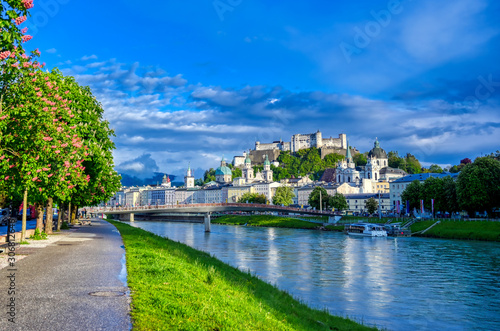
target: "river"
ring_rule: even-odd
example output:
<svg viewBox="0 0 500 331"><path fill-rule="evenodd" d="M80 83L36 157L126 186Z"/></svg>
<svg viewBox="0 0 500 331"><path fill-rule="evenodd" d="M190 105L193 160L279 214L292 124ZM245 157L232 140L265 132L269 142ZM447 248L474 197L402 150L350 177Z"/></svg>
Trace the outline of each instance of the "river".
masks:
<svg viewBox="0 0 500 331"><path fill-rule="evenodd" d="M320 309L327 308L332 314L348 317L362 323L390 330L500 330L500 243L418 238L353 238L341 233L307 230L216 225L212 224L212 232L205 233L203 224L192 223L136 221L130 224L209 253L226 263L245 271L249 270L260 278L286 291L311 306Z"/></svg>

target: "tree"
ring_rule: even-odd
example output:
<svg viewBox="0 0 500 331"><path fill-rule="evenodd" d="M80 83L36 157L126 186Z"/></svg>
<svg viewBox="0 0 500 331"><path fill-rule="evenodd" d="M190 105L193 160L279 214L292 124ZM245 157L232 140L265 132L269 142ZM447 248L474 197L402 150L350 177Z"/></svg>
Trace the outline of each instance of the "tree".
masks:
<svg viewBox="0 0 500 331"><path fill-rule="evenodd" d="M442 173L443 171L443 170L440 166L436 164L432 164L429 168L429 172L432 173Z"/></svg>
<svg viewBox="0 0 500 331"><path fill-rule="evenodd" d="M415 156L409 153L408 152L405 158L406 168L406 172L410 174L416 174L421 173L421 168L422 168L420 163L416 158Z"/></svg>
<svg viewBox="0 0 500 331"><path fill-rule="evenodd" d="M424 201L424 207L429 210L433 209L432 208L432 199L434 199L434 211L445 211L446 206L444 192L444 182L442 178L432 177L428 177L424 182L422 186L422 197Z"/></svg>
<svg viewBox="0 0 500 331"><path fill-rule="evenodd" d="M318 186L313 189L313 190L309 196L308 201L309 205L317 209L321 209L320 206L320 202L323 207L323 209L327 209L328 207L328 201L330 196L328 194L325 188Z"/></svg>
<svg viewBox="0 0 500 331"><path fill-rule="evenodd" d="M277 188L276 187L276 191L272 201L274 205L282 205L287 206L293 203L293 197L295 197L292 187L286 186L281 186Z"/></svg>
<svg viewBox="0 0 500 331"><path fill-rule="evenodd" d="M475 211L486 211L491 215L493 208L500 207L500 161L486 157L481 157L476 159L473 163L464 166L457 179L457 193L460 206L468 212L469 216L473 216Z"/></svg>
<svg viewBox="0 0 500 331"><path fill-rule="evenodd" d="M451 213L459 211L459 206L457 194L456 184L456 180L450 176L443 177L443 199L444 205L443 210Z"/></svg>
<svg viewBox="0 0 500 331"><path fill-rule="evenodd" d="M242 170L239 168L236 167L232 168L232 178L242 177Z"/></svg>
<svg viewBox="0 0 500 331"><path fill-rule="evenodd" d="M458 166L457 165L455 165L453 166L449 169L450 174L451 173L458 173L460 170Z"/></svg>
<svg viewBox="0 0 500 331"><path fill-rule="evenodd" d="M365 207L367 210L369 214L373 214L378 208L378 202L375 198L371 197L365 201Z"/></svg>
<svg viewBox="0 0 500 331"><path fill-rule="evenodd" d="M211 168L210 169L205 171L203 179L204 183L207 183L211 181L215 181L216 180L215 175L215 169Z"/></svg>
<svg viewBox="0 0 500 331"><path fill-rule="evenodd" d="M340 193L335 193L334 195L329 198L329 205L339 211L346 210L349 208L347 201L344 195Z"/></svg>
<svg viewBox="0 0 500 331"><path fill-rule="evenodd" d="M256 193L247 192L243 194L238 200L239 203L254 203L265 204L267 203L267 199L265 195Z"/></svg>
<svg viewBox="0 0 500 331"><path fill-rule="evenodd" d="M422 185L419 180L415 180L406 187L401 196L402 201L405 203L408 201L410 202L410 210L414 208L420 208L420 200L423 198Z"/></svg>
<svg viewBox="0 0 500 331"><path fill-rule="evenodd" d="M366 153L362 154L363 153L359 153L353 156L353 162L354 162L356 166L364 166L367 164L367 160Z"/></svg>
<svg viewBox="0 0 500 331"><path fill-rule="evenodd" d="M388 166L394 168L398 168L403 170L406 171L406 162L404 158L399 157L399 156L398 152L394 151L390 151L388 154Z"/></svg>
<svg viewBox="0 0 500 331"><path fill-rule="evenodd" d="M465 158L461 160L460 159L460 164L463 165L471 164L472 162L473 161L469 158Z"/></svg>

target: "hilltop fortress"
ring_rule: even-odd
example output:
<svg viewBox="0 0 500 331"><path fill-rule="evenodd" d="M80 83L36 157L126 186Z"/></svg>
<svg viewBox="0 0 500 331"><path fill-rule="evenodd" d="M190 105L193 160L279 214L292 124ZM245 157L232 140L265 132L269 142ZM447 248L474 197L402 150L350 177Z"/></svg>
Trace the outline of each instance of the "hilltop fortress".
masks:
<svg viewBox="0 0 500 331"><path fill-rule="evenodd" d="M309 134L296 134L292 135L290 142L285 142L281 140L270 143L262 143L256 140L254 150L250 150L249 156L253 164L262 164L267 154L267 156L270 161L275 161L278 157L281 151L288 151L294 153L300 150L314 147L320 149L321 153L321 158L329 154L336 153L346 156L348 144L346 134L339 134L338 138L323 138L321 131L318 130L317 132ZM235 157L235 165L242 165L245 157ZM351 151L356 154L356 150Z"/></svg>

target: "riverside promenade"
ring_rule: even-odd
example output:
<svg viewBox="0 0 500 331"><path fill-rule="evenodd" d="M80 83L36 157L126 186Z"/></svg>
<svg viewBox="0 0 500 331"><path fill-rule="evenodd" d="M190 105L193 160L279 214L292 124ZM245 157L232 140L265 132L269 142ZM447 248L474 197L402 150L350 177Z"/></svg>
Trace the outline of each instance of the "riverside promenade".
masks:
<svg viewBox="0 0 500 331"><path fill-rule="evenodd" d="M13 272L11 266L5 266L7 252L0 254L3 267L0 272L0 330L131 330L130 313L130 298L127 291L125 262L122 238L115 227L105 221L93 219L92 225L78 226L50 236L48 241L30 241L29 245L16 246L16 261ZM12 302L16 305L12 309ZM14 322L8 321L13 318Z"/></svg>

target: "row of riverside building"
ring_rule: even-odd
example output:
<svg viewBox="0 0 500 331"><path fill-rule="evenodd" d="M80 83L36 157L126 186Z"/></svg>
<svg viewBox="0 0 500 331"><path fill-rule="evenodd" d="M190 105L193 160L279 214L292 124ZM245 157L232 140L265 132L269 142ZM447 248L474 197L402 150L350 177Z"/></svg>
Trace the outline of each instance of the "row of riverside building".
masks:
<svg viewBox="0 0 500 331"><path fill-rule="evenodd" d="M402 170L388 167L388 160L386 152L381 148L377 139L373 148L368 154L366 166L355 166L351 154L351 150L347 142L346 158L339 162L336 169L327 169L319 181L313 181L307 177L285 179L278 182L273 182L273 175L267 155L265 155L263 170L255 173L248 153L242 165L242 177L232 178L232 172L223 157L220 165L215 172L215 181L208 182L202 186L195 186L195 179L189 166L184 179L184 187L173 187L168 176L164 175L162 185L152 185L137 187L123 187L105 205L110 206L146 206L188 204L211 203L237 203L244 193L252 193L263 194L271 204L277 188L281 186L290 186L294 192L293 204L300 207L307 207L309 195L315 187L320 186L326 189L329 195L340 193L345 196L349 207L348 212L357 213L366 212L365 201L371 198L379 200L381 213L388 213L396 210L397 200L402 207L401 195L408 184L415 180L423 181L430 177L442 177L448 174L435 174L429 173L414 175L408 175Z"/></svg>

